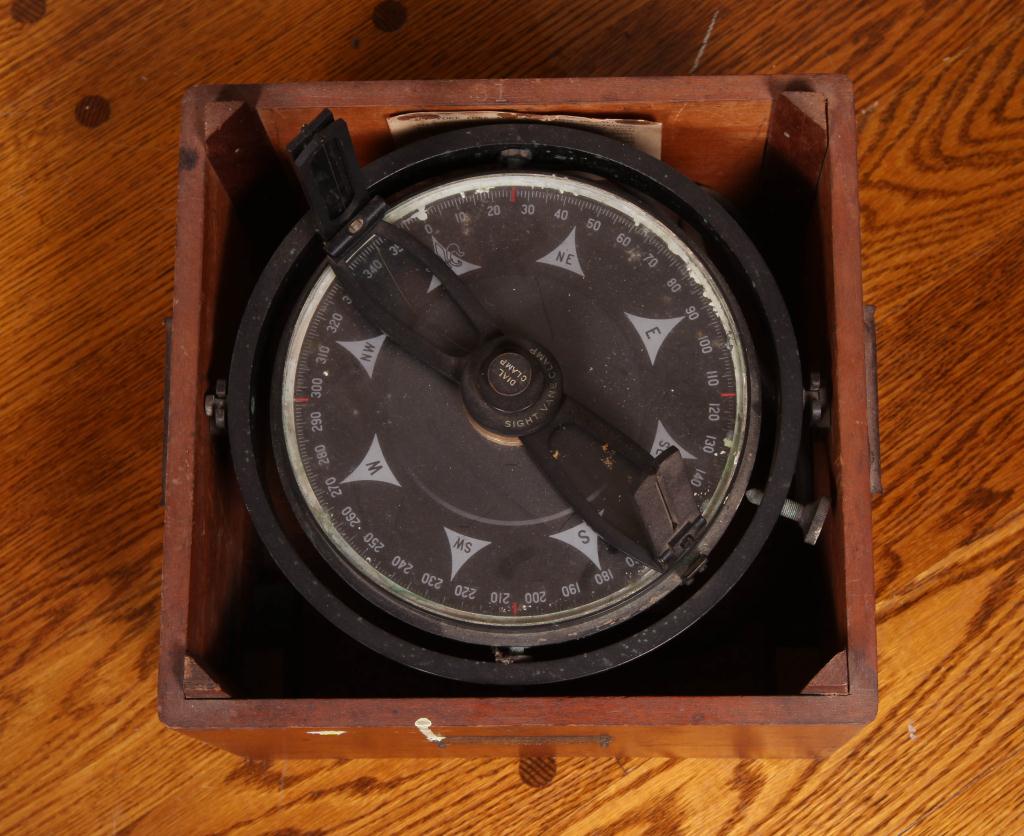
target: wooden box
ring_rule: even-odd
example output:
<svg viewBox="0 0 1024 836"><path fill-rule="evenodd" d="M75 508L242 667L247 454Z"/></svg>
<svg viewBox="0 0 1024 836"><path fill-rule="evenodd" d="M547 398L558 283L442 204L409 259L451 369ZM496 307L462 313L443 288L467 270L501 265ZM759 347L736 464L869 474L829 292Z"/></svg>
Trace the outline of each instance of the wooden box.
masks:
<svg viewBox="0 0 1024 836"><path fill-rule="evenodd" d="M177 247L167 420L165 546L158 707L165 724L237 753L259 757L491 756L530 753L575 755L793 757L823 756L875 716L877 696L870 502L871 476L869 381L861 290L854 107L850 82L839 76L640 78L338 83L194 88L183 98ZM226 374L237 320L264 262L304 209L283 149L302 124L326 106L347 121L363 162L391 149L387 116L418 110L485 109L651 119L663 124L663 160L720 193L740 214L771 265L794 314L806 372L820 371L830 397L830 426L809 440L794 491L801 498L829 494L834 506L817 547L802 546L798 527L781 520L761 559L732 597L696 627L646 658L608 674L538 690L503 690L443 681L400 668L353 643L313 611L283 579L254 536L235 483L226 438L213 433L203 399Z"/></svg>

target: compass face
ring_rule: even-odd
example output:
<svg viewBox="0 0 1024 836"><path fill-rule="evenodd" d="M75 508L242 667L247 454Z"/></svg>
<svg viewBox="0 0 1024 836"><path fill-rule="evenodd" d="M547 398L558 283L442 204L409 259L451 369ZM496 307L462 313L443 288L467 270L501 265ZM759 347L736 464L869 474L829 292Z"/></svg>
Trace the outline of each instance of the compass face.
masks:
<svg viewBox="0 0 1024 836"><path fill-rule="evenodd" d="M608 545L566 504L516 440L486 433L468 416L457 386L423 366L360 316L328 266L310 284L280 351L280 466L295 511L334 568L368 596L421 626L456 624L492 631L546 628L611 621L663 580L662 576ZM394 204L385 218L432 249L467 285L503 331L544 345L561 366L565 392L655 454L674 445L684 459L694 497L710 526L698 549L707 553L745 488L742 463L757 433L746 330L728 291L694 246L632 200L592 182L544 173L482 174L434 186ZM350 267L406 312L407 321L451 354L472 348L475 334L430 269L398 246L373 237L349 258ZM513 356L489 369L491 386L513 392L524 372Z"/></svg>

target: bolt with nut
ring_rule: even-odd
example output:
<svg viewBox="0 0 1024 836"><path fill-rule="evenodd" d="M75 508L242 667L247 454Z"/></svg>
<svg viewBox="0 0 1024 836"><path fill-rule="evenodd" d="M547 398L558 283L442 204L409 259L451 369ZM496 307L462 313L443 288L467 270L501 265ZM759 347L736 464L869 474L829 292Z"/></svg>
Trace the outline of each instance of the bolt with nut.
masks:
<svg viewBox="0 0 1024 836"><path fill-rule="evenodd" d="M820 497L814 502L803 504L788 498L784 501L780 515L799 524L804 535L804 542L813 546L818 540L831 506L830 500L826 497ZM753 505L761 505L764 495L762 491L751 488L746 493L746 497Z"/></svg>

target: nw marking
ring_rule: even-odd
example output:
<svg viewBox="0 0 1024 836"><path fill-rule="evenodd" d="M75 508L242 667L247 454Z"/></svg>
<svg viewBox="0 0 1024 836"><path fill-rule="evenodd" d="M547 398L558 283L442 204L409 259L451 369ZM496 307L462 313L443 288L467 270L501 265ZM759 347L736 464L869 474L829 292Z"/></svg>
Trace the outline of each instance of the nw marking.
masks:
<svg viewBox="0 0 1024 836"><path fill-rule="evenodd" d="M361 462L349 476L344 479L343 483L362 481L372 481L383 482L401 487L387 463L383 455L378 438L375 434L368 451Z"/></svg>
<svg viewBox="0 0 1024 836"><path fill-rule="evenodd" d="M379 356L381 348L386 338L385 333L367 340L345 341L336 341L338 345L348 351L360 363L371 379L375 365Z"/></svg>
<svg viewBox="0 0 1024 836"><path fill-rule="evenodd" d="M549 536L566 544L578 550L600 570L598 551L598 537L591 527L583 522L564 531Z"/></svg>
<svg viewBox="0 0 1024 836"><path fill-rule="evenodd" d="M556 248L546 255L538 259L537 262L546 264L561 268L574 273L580 276L584 275L580 265L576 244L576 227L574 226L568 235Z"/></svg>
<svg viewBox="0 0 1024 836"><path fill-rule="evenodd" d="M473 270L480 269L480 265L469 262L464 259L465 253L456 242L445 247L435 237L431 237L434 253L443 260L456 275L461 275ZM434 276L427 291L429 292L441 284Z"/></svg>
<svg viewBox="0 0 1024 836"><path fill-rule="evenodd" d="M651 453L652 457L656 457L665 450L671 447L675 447L683 459L695 459L695 456L687 451L677 442L673 439L659 419L657 424L657 428L654 440L651 449Z"/></svg>
<svg viewBox="0 0 1024 836"><path fill-rule="evenodd" d="M444 527L450 547L452 565L450 578L453 579L457 573L468 560L491 542L469 537Z"/></svg>
<svg viewBox="0 0 1024 836"><path fill-rule="evenodd" d="M653 366L658 353L665 340L678 323L682 321L683 317L659 319L643 317L624 312L643 342L651 362Z"/></svg>

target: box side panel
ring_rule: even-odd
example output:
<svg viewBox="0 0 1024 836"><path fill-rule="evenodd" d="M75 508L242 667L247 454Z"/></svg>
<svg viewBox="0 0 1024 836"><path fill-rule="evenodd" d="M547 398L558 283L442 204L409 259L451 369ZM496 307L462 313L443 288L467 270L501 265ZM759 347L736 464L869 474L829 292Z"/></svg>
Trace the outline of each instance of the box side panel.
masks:
<svg viewBox="0 0 1024 836"><path fill-rule="evenodd" d="M182 699L180 677L185 652L192 544L195 411L197 402L199 360L197 354L200 325L200 293L203 258L202 244L205 225L205 188L206 170L202 141L201 113L206 94L204 90L192 89L185 94L182 104L177 220L177 236L174 289L170 383L168 388L165 489L164 556L162 573L159 684L159 703L162 716Z"/></svg>
<svg viewBox="0 0 1024 836"><path fill-rule="evenodd" d="M427 735L415 727L350 730L334 729L229 729L188 732L199 739L243 756L262 759L291 758L369 758L392 757L437 758L506 757L549 755L573 757L650 757L821 758L835 750L856 732L857 725L695 726L678 725L657 727L641 726L571 727L555 726L527 733L520 727L482 727L454 734L443 728L430 728Z"/></svg>
<svg viewBox="0 0 1024 836"><path fill-rule="evenodd" d="M663 159L692 178L735 200L760 166L771 107L772 87L769 78L728 79L724 82L687 79L645 79L641 88L633 79L530 79L454 82L396 82L385 85L369 82L310 85L298 89L287 85L258 88L251 96L272 142L282 155L288 141L325 106L347 121L362 162L370 161L395 147L385 121L391 116L413 111L487 109L655 120L663 124Z"/></svg>
<svg viewBox="0 0 1024 836"><path fill-rule="evenodd" d="M859 206L857 188L856 129L852 91L849 80L840 77L829 84L829 148L819 190L819 204L823 228L832 230L825 240L825 261L827 273L827 311L833 326L829 329L832 359L832 413L831 440L836 499L830 530L831 545L843 562L834 574L842 585L840 593L845 604L847 641L852 691L863 693L875 701L877 692L874 583L871 535L870 467L864 342L865 335L860 257Z"/></svg>

